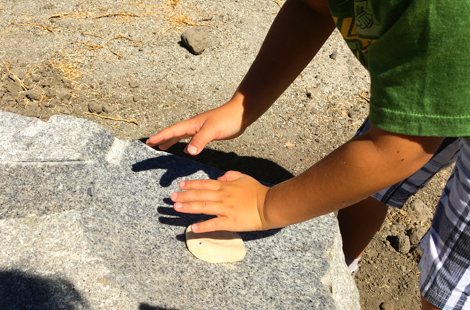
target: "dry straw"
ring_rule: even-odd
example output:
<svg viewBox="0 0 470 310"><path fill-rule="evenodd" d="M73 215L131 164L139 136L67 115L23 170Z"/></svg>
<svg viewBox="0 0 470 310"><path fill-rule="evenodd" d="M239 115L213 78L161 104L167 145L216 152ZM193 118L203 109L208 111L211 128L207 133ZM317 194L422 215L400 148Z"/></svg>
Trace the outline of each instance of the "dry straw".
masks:
<svg viewBox="0 0 470 310"><path fill-rule="evenodd" d="M11 67L12 63L10 62L9 62L5 64L5 67L8 73L16 80L17 80L20 85L24 90L28 90L30 88L25 84L24 84L18 76L11 71Z"/></svg>
<svg viewBox="0 0 470 310"><path fill-rule="evenodd" d="M32 26L36 28L42 29L50 32L54 34L55 34L55 31L50 27L46 26L42 24L34 23L20 24L13 22L11 22L11 24L19 26Z"/></svg>
<svg viewBox="0 0 470 310"><path fill-rule="evenodd" d="M123 56L116 52L111 49L110 45L110 41L121 39L130 40L128 41L134 42L140 44L142 44L142 41L140 40L134 40L128 37L120 35L115 36L117 37L109 38L107 41L108 49L120 59L123 57Z"/></svg>
<svg viewBox="0 0 470 310"><path fill-rule="evenodd" d="M129 120L125 119L118 118L114 118L106 116L103 116L95 113L85 112L84 113L84 114L96 116L101 118L106 119L117 121L121 121L126 122L133 123L140 126L140 124L133 118Z"/></svg>

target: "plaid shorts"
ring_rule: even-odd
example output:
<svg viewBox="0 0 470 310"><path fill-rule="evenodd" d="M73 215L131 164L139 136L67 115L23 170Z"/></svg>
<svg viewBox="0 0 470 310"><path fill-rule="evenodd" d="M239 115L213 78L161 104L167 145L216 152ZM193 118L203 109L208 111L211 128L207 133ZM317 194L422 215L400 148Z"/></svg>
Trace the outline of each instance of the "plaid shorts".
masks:
<svg viewBox="0 0 470 310"><path fill-rule="evenodd" d="M373 197L392 207L401 208L409 197L425 186L436 173L448 167L455 162L455 166L439 201L430 229L422 239L420 243L420 247L424 254L419 264L420 274L420 293L430 302L441 309L470 309L470 238L470 140L463 138L445 138L435 155L418 171L408 178L377 193ZM370 123L367 119L355 135L358 135L370 129Z"/></svg>

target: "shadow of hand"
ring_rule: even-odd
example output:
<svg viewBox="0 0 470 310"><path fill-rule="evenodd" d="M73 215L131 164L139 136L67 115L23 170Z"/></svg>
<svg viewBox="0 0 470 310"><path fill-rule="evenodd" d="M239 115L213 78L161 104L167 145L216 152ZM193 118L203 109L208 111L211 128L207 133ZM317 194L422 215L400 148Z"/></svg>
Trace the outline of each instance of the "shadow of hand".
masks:
<svg viewBox="0 0 470 310"><path fill-rule="evenodd" d="M205 172L211 179L216 179L224 174L223 172L216 169L196 164L194 162L187 159L177 157L173 155L168 155L164 156L160 156L156 158L150 158L134 164L132 166L132 172L139 172L148 170L161 169L166 170L160 180L160 186L165 187L169 187L175 179L191 175L201 170Z"/></svg>

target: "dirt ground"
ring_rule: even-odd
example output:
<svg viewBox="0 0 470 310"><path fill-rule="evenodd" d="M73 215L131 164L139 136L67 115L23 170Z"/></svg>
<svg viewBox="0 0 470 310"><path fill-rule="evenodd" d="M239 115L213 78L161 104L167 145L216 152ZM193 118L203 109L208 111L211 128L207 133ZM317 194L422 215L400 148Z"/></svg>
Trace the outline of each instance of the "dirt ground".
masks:
<svg viewBox="0 0 470 310"><path fill-rule="evenodd" d="M177 0L78 0L61 2L50 0L5 0L0 3L0 109L46 120L54 114L67 114L91 120L109 129L120 139L145 139L165 127L217 106L228 100L251 64L273 19L284 1L226 0L217 1ZM270 183L277 183L301 173L350 138L368 114L369 76L343 42L338 32L334 32L317 56L271 109L237 139L211 143L203 153L191 159L226 170L238 170ZM416 239L429 227L433 211L450 171L446 170L433 179L427 187L409 200L403 210L390 210L384 224L365 253L355 280L360 291L362 308L366 310L387 309L419 309L418 270L419 252ZM180 34L194 26L205 27L209 30L207 48L201 55L193 55L182 45ZM171 153L185 157L183 141L170 149Z"/></svg>

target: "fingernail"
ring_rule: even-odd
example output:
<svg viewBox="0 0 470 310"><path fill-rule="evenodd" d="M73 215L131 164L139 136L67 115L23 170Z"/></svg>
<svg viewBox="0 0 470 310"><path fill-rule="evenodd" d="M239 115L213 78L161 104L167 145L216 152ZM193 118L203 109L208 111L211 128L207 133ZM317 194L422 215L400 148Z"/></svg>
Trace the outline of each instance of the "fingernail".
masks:
<svg viewBox="0 0 470 310"><path fill-rule="evenodd" d="M197 152L197 148L191 145L188 147L188 152L191 154L196 154Z"/></svg>
<svg viewBox="0 0 470 310"><path fill-rule="evenodd" d="M177 209L181 209L182 205L180 202L178 202L174 204L174 208Z"/></svg>
<svg viewBox="0 0 470 310"><path fill-rule="evenodd" d="M183 188L185 184L185 181L181 181L179 185L180 188Z"/></svg>
<svg viewBox="0 0 470 310"><path fill-rule="evenodd" d="M197 225L193 224L191 227L191 230L194 232L196 232L198 229Z"/></svg>
<svg viewBox="0 0 470 310"><path fill-rule="evenodd" d="M176 192L171 194L171 199L174 200L177 198L177 193Z"/></svg>

